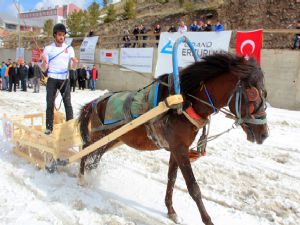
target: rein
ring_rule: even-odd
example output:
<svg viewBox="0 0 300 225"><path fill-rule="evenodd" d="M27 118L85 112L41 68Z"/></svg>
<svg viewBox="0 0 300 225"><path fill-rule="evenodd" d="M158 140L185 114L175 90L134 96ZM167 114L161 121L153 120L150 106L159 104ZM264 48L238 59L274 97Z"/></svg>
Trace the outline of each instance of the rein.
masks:
<svg viewBox="0 0 300 225"><path fill-rule="evenodd" d="M266 124L267 122L265 112L262 117L260 114L257 118L258 113L257 112L259 109L265 105L265 99L260 96L262 99L260 106L256 109L254 114L251 114L252 118L248 118L249 116L245 118L244 119L241 115L241 109L242 103L243 89L241 84L241 80L239 80L236 85L236 87L233 92L229 98L226 106L230 106L229 105L234 95L236 95L235 104L236 115L235 115L225 108L219 108L215 107L204 84L203 85L205 89L205 93L207 96L209 100L209 102L208 102L197 97L193 95L189 94L187 95L190 97L212 108L214 112L215 113L220 112L219 111L226 115L224 116L226 117L235 120L235 121L232 125L232 127L218 134L211 136L208 137L208 131L205 138L200 138L197 144L197 149L200 149L201 147L206 145L206 143L212 141L236 128L242 124L244 123L248 123L258 125Z"/></svg>

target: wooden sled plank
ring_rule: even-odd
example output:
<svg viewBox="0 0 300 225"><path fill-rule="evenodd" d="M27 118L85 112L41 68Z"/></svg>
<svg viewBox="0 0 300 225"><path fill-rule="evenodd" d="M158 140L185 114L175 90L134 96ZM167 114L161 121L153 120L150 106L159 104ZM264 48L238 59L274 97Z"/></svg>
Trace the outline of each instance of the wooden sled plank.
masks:
<svg viewBox="0 0 300 225"><path fill-rule="evenodd" d="M68 159L68 163L71 163L78 160L110 142L116 139L125 134L131 130L143 124L148 121L165 112L169 110L170 106L177 105L183 102L183 99L181 95L174 95L167 98L167 104L164 102L160 102L159 105L146 113L119 128L108 135L104 137L98 141L87 147L80 152L72 156Z"/></svg>
<svg viewBox="0 0 300 225"><path fill-rule="evenodd" d="M14 151L14 153L21 157L26 159L27 160L31 163L35 165L40 168L44 168L45 166L45 162L42 160L38 159L35 157L30 157L29 154L27 154L22 151L21 151L17 148L15 148Z"/></svg>

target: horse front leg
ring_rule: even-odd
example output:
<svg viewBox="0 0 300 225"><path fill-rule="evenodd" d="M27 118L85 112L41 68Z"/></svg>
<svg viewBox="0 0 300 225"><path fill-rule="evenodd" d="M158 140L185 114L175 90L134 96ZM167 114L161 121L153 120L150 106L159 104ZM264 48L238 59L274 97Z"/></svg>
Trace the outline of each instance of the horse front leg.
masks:
<svg viewBox="0 0 300 225"><path fill-rule="evenodd" d="M180 222L175 211L173 207L173 203L172 199L173 195L173 191L177 176L178 166L176 161L172 153L170 153L169 165L168 174L167 190L166 191L165 202L168 212L168 217L176 223L178 223Z"/></svg>
<svg viewBox="0 0 300 225"><path fill-rule="evenodd" d="M200 189L197 183L193 173L190 161L188 155L188 151L189 151L188 147L183 144L177 144L179 145L171 147L170 149L173 154L176 161L181 171L186 183L189 193L192 198L196 203L200 213L202 220L205 225L213 225L213 224L210 217L207 212L203 203Z"/></svg>

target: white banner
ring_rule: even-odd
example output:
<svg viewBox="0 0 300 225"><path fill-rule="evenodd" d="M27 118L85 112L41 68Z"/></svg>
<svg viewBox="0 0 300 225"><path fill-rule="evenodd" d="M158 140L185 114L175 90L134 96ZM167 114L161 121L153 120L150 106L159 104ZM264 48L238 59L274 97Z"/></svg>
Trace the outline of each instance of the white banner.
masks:
<svg viewBox="0 0 300 225"><path fill-rule="evenodd" d="M161 33L160 38L158 49L158 56L155 74L155 77L159 77L159 76L164 74L173 72L172 65L172 51L174 43L178 38L184 35L192 42L195 49L200 58L205 56L210 55L216 52L224 51L228 51L231 34L231 31L223 31L221 32L186 32L183 34L178 32L174 33L165 32ZM184 43L179 46L178 51L178 61L179 67L185 67L195 62L190 49L186 43Z"/></svg>
<svg viewBox="0 0 300 225"><path fill-rule="evenodd" d="M65 41L64 41L67 46L71 45L73 40L73 38L65 38Z"/></svg>
<svg viewBox="0 0 300 225"><path fill-rule="evenodd" d="M95 51L98 40L98 36L93 36L95 37L85 37L81 45L80 50L80 62L85 62L94 63L95 59Z"/></svg>
<svg viewBox="0 0 300 225"><path fill-rule="evenodd" d="M21 60L22 58L23 63L25 60L25 53L24 48L16 48L16 62L18 62L20 58Z"/></svg>
<svg viewBox="0 0 300 225"><path fill-rule="evenodd" d="M146 73L152 73L153 52L153 48L121 48L120 63L123 67L139 72Z"/></svg>
<svg viewBox="0 0 300 225"><path fill-rule="evenodd" d="M119 51L115 49L100 49L100 63L107 64L119 64Z"/></svg>

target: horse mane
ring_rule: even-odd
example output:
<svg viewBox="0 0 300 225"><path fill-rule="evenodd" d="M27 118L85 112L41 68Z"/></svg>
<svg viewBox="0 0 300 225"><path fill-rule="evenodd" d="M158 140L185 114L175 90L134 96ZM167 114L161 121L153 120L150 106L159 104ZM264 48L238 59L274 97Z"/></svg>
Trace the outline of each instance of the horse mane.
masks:
<svg viewBox="0 0 300 225"><path fill-rule="evenodd" d="M180 73L180 82L181 90L182 94L190 93L199 88L201 82L205 82L209 80L229 73L237 77L241 80L245 82L247 86L256 86L258 89L263 87L263 79L263 74L255 59L246 60L242 57L236 56L230 53L218 53L213 55L207 56L202 58L201 62L196 62L184 69Z"/></svg>

